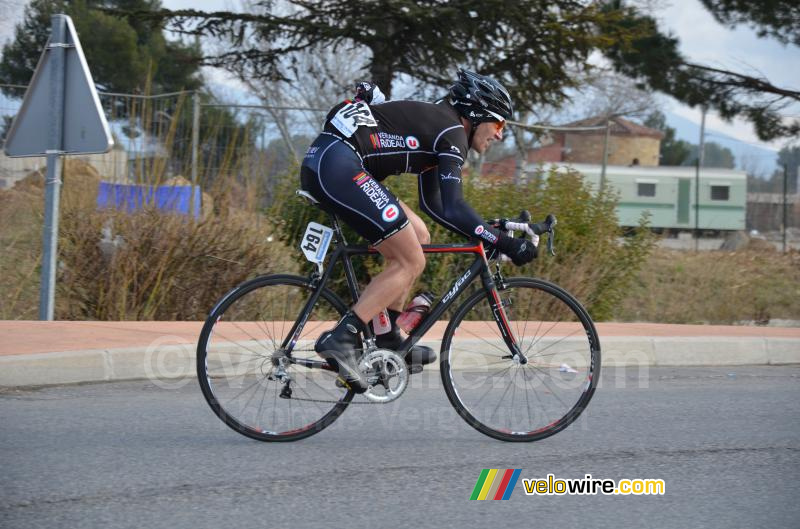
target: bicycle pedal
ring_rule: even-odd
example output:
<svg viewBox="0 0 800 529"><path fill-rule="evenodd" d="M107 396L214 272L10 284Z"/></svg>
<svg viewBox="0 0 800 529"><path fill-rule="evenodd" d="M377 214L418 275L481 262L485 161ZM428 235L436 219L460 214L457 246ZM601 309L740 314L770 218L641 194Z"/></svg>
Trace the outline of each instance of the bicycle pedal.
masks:
<svg viewBox="0 0 800 529"><path fill-rule="evenodd" d="M422 365L411 365L407 368L409 368L409 374L411 375L420 373L424 370Z"/></svg>
<svg viewBox="0 0 800 529"><path fill-rule="evenodd" d="M352 389L350 385L342 378L341 377L337 377L335 381L335 385L339 388L348 389L348 390Z"/></svg>

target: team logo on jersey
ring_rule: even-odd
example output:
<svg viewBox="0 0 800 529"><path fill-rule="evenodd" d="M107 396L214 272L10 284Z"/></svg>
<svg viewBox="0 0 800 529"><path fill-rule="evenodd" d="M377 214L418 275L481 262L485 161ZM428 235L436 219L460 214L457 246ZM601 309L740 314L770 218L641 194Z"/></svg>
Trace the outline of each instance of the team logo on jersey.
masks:
<svg viewBox="0 0 800 529"><path fill-rule="evenodd" d="M377 209L383 211L390 202L390 197L380 184L374 180L366 172L362 172L352 177L354 182L369 199L374 204Z"/></svg>
<svg viewBox="0 0 800 529"><path fill-rule="evenodd" d="M479 236L484 232L485 228L481 225L480 225L475 228L474 233L475 235Z"/></svg>
<svg viewBox="0 0 800 529"><path fill-rule="evenodd" d="M414 136L407 136L405 139L405 143L408 149L413 150L415 150L419 148L419 140Z"/></svg>
<svg viewBox="0 0 800 529"><path fill-rule="evenodd" d="M370 141L374 149L382 149L393 148L406 149L406 143L402 135L383 132L370 134Z"/></svg>
<svg viewBox="0 0 800 529"><path fill-rule="evenodd" d="M353 177L353 181L357 184L356 185L360 187L371 178L371 177L364 172L362 172Z"/></svg>
<svg viewBox="0 0 800 529"><path fill-rule="evenodd" d="M497 236L495 235L490 231L486 230L481 230L483 231L479 234L480 238L481 238L492 244L496 244L498 240Z"/></svg>
<svg viewBox="0 0 800 529"><path fill-rule="evenodd" d="M461 178L452 174L452 172L448 172L447 174L444 174L440 176L440 180L454 180L460 183L461 182Z"/></svg>
<svg viewBox="0 0 800 529"><path fill-rule="evenodd" d="M391 222L397 219L399 215L399 209L393 204L389 204L383 209L382 214L382 219L386 222Z"/></svg>
<svg viewBox="0 0 800 529"><path fill-rule="evenodd" d="M458 153L456 154L461 154L461 152L459 148L455 146L451 146L450 150L453 152Z"/></svg>

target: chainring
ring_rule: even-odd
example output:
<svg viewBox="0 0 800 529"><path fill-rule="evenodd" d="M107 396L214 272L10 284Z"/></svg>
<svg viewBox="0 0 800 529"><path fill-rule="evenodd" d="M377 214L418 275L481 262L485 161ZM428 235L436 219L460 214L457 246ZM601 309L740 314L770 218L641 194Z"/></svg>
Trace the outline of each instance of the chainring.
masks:
<svg viewBox="0 0 800 529"><path fill-rule="evenodd" d="M369 382L369 389L362 395L370 401L377 403L387 403L393 401L402 395L408 385L409 371L404 359L394 351L383 349L377 349L367 354L361 361L359 366Z"/></svg>

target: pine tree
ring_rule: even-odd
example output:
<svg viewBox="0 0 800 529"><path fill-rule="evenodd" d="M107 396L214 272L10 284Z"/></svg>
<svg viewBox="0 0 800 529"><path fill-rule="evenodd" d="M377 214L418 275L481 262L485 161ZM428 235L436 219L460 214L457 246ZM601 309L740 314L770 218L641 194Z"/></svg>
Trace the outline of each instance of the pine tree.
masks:
<svg viewBox="0 0 800 529"><path fill-rule="evenodd" d="M187 45L180 42L167 40L161 27L151 22L143 22L134 18L116 16L102 10L110 7L138 10L156 10L161 8L159 0L78 0L67 2L60 0L34 0L26 7L23 21L16 27L14 40L4 46L0 63L0 82L8 84L28 84L51 31L51 16L57 13L66 13L72 18L96 84L107 90L118 92L141 92L149 85L152 93L195 89L202 85L199 69L200 48L198 44Z"/></svg>

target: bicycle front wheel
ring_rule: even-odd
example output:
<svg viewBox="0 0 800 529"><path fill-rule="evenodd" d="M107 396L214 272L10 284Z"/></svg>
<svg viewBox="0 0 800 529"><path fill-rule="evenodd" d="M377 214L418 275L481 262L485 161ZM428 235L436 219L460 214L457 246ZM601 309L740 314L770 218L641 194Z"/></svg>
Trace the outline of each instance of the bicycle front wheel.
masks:
<svg viewBox="0 0 800 529"><path fill-rule="evenodd" d="M449 400L463 418L477 430L491 437L505 441L536 441L558 433L574 421L587 406L596 388L600 370L600 343L594 325L585 309L570 294L554 284L542 280L526 278L512 278L497 290L515 340L528 363L515 361L501 334L484 291L476 292L460 306L445 332L441 353L441 376Z"/></svg>
<svg viewBox="0 0 800 529"><path fill-rule="evenodd" d="M256 278L237 287L223 298L211 312L202 330L197 349L197 372L200 385L208 404L226 424L241 434L262 441L294 441L315 434L333 422L344 411L354 394L336 384L337 372L321 368L322 361L313 350L315 340L323 330L333 326L338 318L346 311L346 307L336 295L325 288L312 309L290 354L296 362L286 364L280 374L273 360L273 354L279 351L313 292L313 287L307 278L288 275L275 275ZM291 391L286 392L287 380Z"/></svg>

